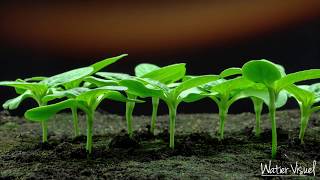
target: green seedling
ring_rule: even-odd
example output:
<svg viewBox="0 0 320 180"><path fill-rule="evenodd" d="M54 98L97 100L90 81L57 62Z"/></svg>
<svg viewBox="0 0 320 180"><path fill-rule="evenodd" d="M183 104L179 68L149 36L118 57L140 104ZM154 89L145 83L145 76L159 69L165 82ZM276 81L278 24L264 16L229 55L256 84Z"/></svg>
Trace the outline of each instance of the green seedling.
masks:
<svg viewBox="0 0 320 180"><path fill-rule="evenodd" d="M189 100L197 100L192 98L192 93L193 88L206 83L217 80L220 76L208 75L196 77L185 81L178 84L171 85L167 85L157 81L146 78L129 79L125 81L122 81L122 85L128 87L131 93L143 97L146 93L144 87L148 89L153 89L154 91L153 97L157 97L165 102L169 110L170 123L169 127L170 139L170 145L169 143L170 148L174 148L174 144L175 124L177 110L178 106L185 98ZM167 75L162 73L158 75L161 76L165 79Z"/></svg>
<svg viewBox="0 0 320 180"><path fill-rule="evenodd" d="M151 64L142 64L138 65L135 69L136 78L142 78L147 78L152 80L157 81L166 85L169 85L176 81L180 80L185 74L186 69L185 68L185 64L181 63L179 64L175 64L167 66L161 68ZM135 89L134 91L130 86L126 92L128 98L134 99L138 96L144 98L148 97L152 97L152 103L153 107L150 132L154 134L155 125L157 112L159 101L159 97L155 95L154 89L151 89L140 83L136 82L137 84L145 93L136 95ZM126 83L130 83L132 81L125 81L131 79L135 79L135 77L130 76L125 74L117 73L108 73L100 72L96 74L107 79L118 81L120 85L126 85ZM132 123L132 114L135 106L135 102L126 102L126 116L128 133L131 138L133 134Z"/></svg>
<svg viewBox="0 0 320 180"><path fill-rule="evenodd" d="M258 92L252 94L248 94L244 96L250 97L254 107L255 116L256 116L255 135L257 137L259 137L261 132L261 115L263 107L263 101L264 103L263 96L261 99L261 95L266 96L264 97L268 96L268 92L266 92L257 86L255 84L255 86L250 88L252 92L253 89ZM231 76L241 76L242 74L242 69L237 67L232 67L224 70L220 73L221 78L227 78ZM254 96L254 94L257 95L259 96ZM284 102L285 103L281 105L283 105L286 103ZM244 94L243 91L242 94ZM267 101L266 103L268 103Z"/></svg>
<svg viewBox="0 0 320 180"><path fill-rule="evenodd" d="M138 77L147 77L150 72L155 71L161 68L157 66L152 64L144 63L142 64L140 64L135 67L135 76ZM154 134L155 127L156 125L157 115L159 103L159 98L157 97L152 97L152 111L150 127L150 133Z"/></svg>
<svg viewBox="0 0 320 180"><path fill-rule="evenodd" d="M78 108L85 112L87 117L87 138L86 149L89 154L92 152L92 141L93 129L94 113L96 109L99 105L104 99L108 99L116 101L125 102L127 101L127 98L118 91L123 91L127 89L125 87L117 86L108 86L100 88L94 89L83 88L79 88L67 90L69 92L67 94L74 96L74 98L65 100L61 102L54 104L39 107L28 110L25 114L26 118L32 121L42 122L46 122L54 115L62 110L67 109Z"/></svg>
<svg viewBox="0 0 320 180"><path fill-rule="evenodd" d="M272 129L272 158L276 158L277 148L277 142L276 121L275 116L276 108L275 104L279 94L281 90L282 90L288 86L298 82L312 79L316 79L320 77L320 69L314 69L297 72L285 75L283 68L278 65L266 60L253 60L244 64L242 68L242 72L244 77L253 82L262 84L268 89L269 97L269 104L268 106Z"/></svg>
<svg viewBox="0 0 320 180"><path fill-rule="evenodd" d="M4 81L0 82L0 86L7 86L14 87L19 96L13 99L6 101L3 106L6 109L16 109L22 101L28 98L32 98L37 102L38 106L44 106L49 102L43 98L47 95L51 94L55 91L60 87L64 87L66 89L79 86L83 79L88 76L94 74L94 73L126 56L126 54L115 57L106 59L96 63L90 66L76 69L72 70L53 76L47 78L45 77L35 77L29 78L24 81L23 80L11 81ZM46 121L41 122L42 130L42 142L47 142L47 132L48 126ZM78 136L79 132L77 123L78 119L76 115L76 110L73 110L73 115L75 127L75 134Z"/></svg>
<svg viewBox="0 0 320 180"><path fill-rule="evenodd" d="M302 85L298 86L294 85L291 85L285 88L290 94L291 95L295 98L299 105L301 114L300 129L299 138L302 144L304 143L304 137L306 129L307 128L310 117L313 113L319 110L320 110L320 106L318 106L314 105L320 101L320 84L314 84L312 85Z"/></svg>
<svg viewBox="0 0 320 180"><path fill-rule="evenodd" d="M229 108L233 103L242 98L247 98L242 93L243 90L254 85L254 83L242 77L238 77L230 80L220 79L211 83L206 84L203 89L213 94L213 95L208 96L218 105L219 112L220 124L219 132L221 141L224 137L224 128L226 117L228 113Z"/></svg>
<svg viewBox="0 0 320 180"><path fill-rule="evenodd" d="M178 64L166 66L161 68L157 66L152 64L147 64L146 63L142 64L136 65L135 72L136 77L145 78L147 78L158 81L169 86L176 82L177 81L183 78L185 74L185 64ZM159 103L159 97L152 97L152 112L150 128L150 133L154 134L156 124L158 107Z"/></svg>

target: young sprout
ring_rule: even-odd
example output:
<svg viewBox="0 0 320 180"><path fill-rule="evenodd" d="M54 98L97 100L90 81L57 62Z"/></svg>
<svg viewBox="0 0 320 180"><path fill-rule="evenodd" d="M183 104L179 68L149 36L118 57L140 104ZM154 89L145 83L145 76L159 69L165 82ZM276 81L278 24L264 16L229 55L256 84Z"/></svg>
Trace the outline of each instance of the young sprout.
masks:
<svg viewBox="0 0 320 180"><path fill-rule="evenodd" d="M47 104L48 100L42 99L47 95L52 94L55 90L61 89L58 87L64 87L64 89L70 89L76 87L78 87L84 78L95 73L105 67L113 63L126 56L128 56L125 54L119 56L111 58L106 59L98 62L90 66L76 69L65 72L48 78L44 77L34 77L23 80L11 81L4 81L0 82L0 86L9 86L14 87L19 96L4 103L3 107L6 109L13 109L17 108L22 101L27 98L33 98L38 104L38 106L42 106ZM42 130L42 142L47 142L47 121L41 122ZM73 109L73 118L75 131L75 135L78 136L79 134L78 123L78 119L76 113L76 109Z"/></svg>
<svg viewBox="0 0 320 180"><path fill-rule="evenodd" d="M161 83L168 85L173 83L183 78L185 74L185 64L177 64L166 66L161 68L157 66L152 64L148 64L144 63L145 64L140 64L135 67L135 73L136 77L145 78L147 78L158 81ZM153 135L155 133L154 130L155 130L159 101L159 97L152 97L152 114L150 127L150 131ZM166 74L166 76L163 75Z"/></svg>
<svg viewBox="0 0 320 180"><path fill-rule="evenodd" d="M209 97L218 105L220 122L220 123L219 133L221 141L224 137L224 127L226 118L229 108L233 103L242 98L244 98L247 96L243 96L242 91L245 89L250 87L254 85L254 83L242 77L238 77L230 80L220 79L216 81L207 84L202 88L205 90L210 93L213 93Z"/></svg>
<svg viewBox="0 0 320 180"><path fill-rule="evenodd" d="M300 128L299 139L300 139L302 144L304 143L304 136L307 125L310 118L311 114L319 110L320 110L320 106L316 106L314 105L320 101L320 94L319 90L320 88L319 84L314 84L312 85L302 85L298 86L294 85L287 86L285 89L295 98L299 105L301 114Z"/></svg>
<svg viewBox="0 0 320 180"><path fill-rule="evenodd" d="M21 95L4 103L3 107L6 108L13 109L17 108L22 101L27 98L31 98L35 100L37 103L39 107L43 106L47 104L47 101L43 100L43 97L50 93L51 89L49 88L52 88L68 81L69 80L74 80L77 78L85 76L94 70L93 69L92 67L87 67L85 68L80 68L75 70L69 71L59 75L46 79L37 83L32 82L10 81L4 81L0 82L0 86L10 86L16 88L16 92ZM42 142L47 142L47 132L48 126L46 121L42 121L44 122L41 122L42 132ZM76 73L79 76L75 76Z"/></svg>
<svg viewBox="0 0 320 180"><path fill-rule="evenodd" d="M154 89L156 92L154 96L159 98L165 102L169 110L170 123L169 127L170 139L170 145L169 143L170 148L174 148L174 144L175 124L177 109L178 105L183 101L185 97L186 97L193 92L185 93L183 92L186 91L206 83L217 80L220 76L208 75L196 77L187 80L178 84L171 85L167 85L157 81L146 78L129 79L125 81L122 81L121 85L126 86L130 92L142 97L145 93L144 89L140 88L143 86L149 89ZM165 79L167 76L167 74L158 74ZM159 95L157 97L157 92Z"/></svg>
<svg viewBox="0 0 320 180"><path fill-rule="evenodd" d="M43 122L47 122L49 118L62 110L67 109L78 108L85 112L87 117L87 138L86 149L89 154L92 152L92 139L93 129L94 113L96 109L99 105L104 99L108 99L116 101L125 102L127 101L127 98L117 91L123 91L127 89L125 87L117 86L108 86L100 88L94 89L82 88L80 89L78 88L70 90L67 90L69 94L72 94L75 98L70 99L54 104L39 107L28 110L25 114L26 118L32 121Z"/></svg>
<svg viewBox="0 0 320 180"><path fill-rule="evenodd" d="M281 90L282 90L288 86L294 84L294 83L311 79L315 79L320 77L320 69L315 69L302 71L289 74L285 75L283 68L269 61L265 60L253 60L244 64L242 68L242 72L244 77L249 80L264 85L268 89L269 97L269 104L268 106L272 129L272 158L276 158L277 148L277 142L276 121L275 116L276 108L275 104L278 96Z"/></svg>
<svg viewBox="0 0 320 180"><path fill-rule="evenodd" d="M168 85L176 81L182 79L185 74L186 69L185 68L185 64L181 63L179 64L175 64L167 66L161 68L151 64L144 64L138 65L135 69L136 78L142 78L146 78L157 81L166 85ZM138 95L134 93L136 92L132 92L130 87L126 92L128 98L134 99L138 96L144 98L148 97L152 97L153 110L152 115L151 126L150 131L154 134L155 125L158 106L159 101L159 97L154 94L154 90L144 86L145 93ZM112 73L98 72L97 75L105 78L117 81L121 85L123 85L122 82L127 82L124 80L134 79L135 77L124 74L118 73ZM126 102L126 116L128 133L131 138L133 134L132 123L132 114L134 109L135 103L133 102ZM139 84L142 89L144 85Z"/></svg>

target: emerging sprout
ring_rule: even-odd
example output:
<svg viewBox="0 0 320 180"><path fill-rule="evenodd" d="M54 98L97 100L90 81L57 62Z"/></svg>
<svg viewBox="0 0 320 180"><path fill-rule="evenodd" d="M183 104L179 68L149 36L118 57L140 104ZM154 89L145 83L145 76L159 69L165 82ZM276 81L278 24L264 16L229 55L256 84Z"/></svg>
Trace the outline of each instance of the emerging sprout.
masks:
<svg viewBox="0 0 320 180"><path fill-rule="evenodd" d="M269 114L271 122L272 128L272 158L276 158L277 148L277 142L276 121L275 117L276 107L276 100L281 90L282 90L288 86L294 84L294 83L311 79L315 79L320 77L320 69L315 69L302 71L286 75L282 67L271 62L266 60L253 60L244 64L242 68L242 72L244 77L254 82L262 84L268 89L269 97Z"/></svg>
<svg viewBox="0 0 320 180"><path fill-rule="evenodd" d="M294 85L287 86L285 89L295 98L299 105L301 114L300 129L299 138L301 141L301 143L304 143L304 136L306 128L308 124L308 122L312 113L317 111L320 110L320 106L313 106L320 101L320 84L314 84L310 86L308 85L302 85L298 86Z"/></svg>
<svg viewBox="0 0 320 180"><path fill-rule="evenodd" d="M140 78L137 80L131 79L133 80L127 80L122 82L121 85L128 87L128 90L137 95L143 97L145 93L144 89L140 88L143 86L148 89L154 89L154 96L159 98L165 102L168 107L169 111L170 121L169 129L170 137L170 148L174 148L174 142L175 124L177 109L178 105L185 99L183 98L189 97L188 95L193 92L185 93L183 92L186 91L206 83L217 80L220 76L208 75L196 77L187 80L178 84L174 84L174 86L164 84L158 81L153 80L145 78ZM163 80L168 74L162 74Z"/></svg>
<svg viewBox="0 0 320 180"><path fill-rule="evenodd" d="M246 97L241 93L243 89L245 89L254 85L252 82L242 77L238 77L230 80L220 79L211 83L206 84L203 88L214 95L212 95L208 96L218 105L220 121L220 126L219 131L220 139L224 139L224 126L229 107L235 102L240 99Z"/></svg>
<svg viewBox="0 0 320 180"><path fill-rule="evenodd" d="M132 81L125 81L131 79L146 78L163 83L166 85L174 82L181 79L184 75L186 70L185 69L185 64L179 63L181 64L175 64L167 66L161 68L151 64L144 64L138 65L135 69L136 78L125 74L117 73L108 73L100 72L96 74L107 79L111 79L115 81L118 81L119 85L126 86L126 83L132 83ZM138 96L144 98L148 97L152 97L152 101L153 107L151 125L150 131L154 134L155 125L157 112L159 101L159 94L155 95L155 90L151 89L136 81L134 82L136 86L135 88L139 87L141 90L145 92L136 94L136 91L129 86L126 92L128 98L134 99ZM135 103L133 102L126 102L126 116L128 133L131 138L133 134L132 123L132 114L134 109Z"/></svg>

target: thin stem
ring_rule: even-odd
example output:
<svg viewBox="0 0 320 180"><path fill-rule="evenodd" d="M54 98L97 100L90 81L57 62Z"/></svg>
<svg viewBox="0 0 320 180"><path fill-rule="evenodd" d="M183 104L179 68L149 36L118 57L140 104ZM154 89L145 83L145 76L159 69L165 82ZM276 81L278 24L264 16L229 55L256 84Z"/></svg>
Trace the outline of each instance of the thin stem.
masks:
<svg viewBox="0 0 320 180"><path fill-rule="evenodd" d="M92 137L93 125L94 113L93 111L89 113L87 113L87 138L86 149L89 154L91 154L92 150Z"/></svg>
<svg viewBox="0 0 320 180"><path fill-rule="evenodd" d="M277 152L277 131L276 127L277 127L276 123L275 114L276 110L275 103L276 99L276 95L273 89L272 88L268 88L270 101L269 104L269 114L271 122L272 128L272 158L275 159Z"/></svg>
<svg viewBox="0 0 320 180"><path fill-rule="evenodd" d="M48 137L47 133L48 129L48 122L47 121L43 121L41 122L42 132L42 142L44 143L48 141Z"/></svg>
<svg viewBox="0 0 320 180"><path fill-rule="evenodd" d="M302 145L304 142L304 137L305 133L308 123L311 114L309 110L311 108L307 107L304 107L302 104L300 107L301 114L300 129L299 138L301 142Z"/></svg>
<svg viewBox="0 0 320 180"><path fill-rule="evenodd" d="M170 124L169 131L170 129L170 142L169 147L173 149L174 149L174 144L175 128L176 114L177 106L173 105L167 107L169 107Z"/></svg>
<svg viewBox="0 0 320 180"><path fill-rule="evenodd" d="M78 123L78 117L77 108L71 108L73 119L74 134L75 137L78 137L80 134Z"/></svg>
<svg viewBox="0 0 320 180"><path fill-rule="evenodd" d="M228 111L226 107L219 106L219 110L220 126L219 132L220 138L220 140L224 139L224 129L225 121L227 114Z"/></svg>
<svg viewBox="0 0 320 180"><path fill-rule="evenodd" d="M42 142L44 143L48 141L48 123L47 121L43 121L41 122L42 134ZM39 106L39 107L47 105L46 104L46 103L39 101L37 101Z"/></svg>
<svg viewBox="0 0 320 180"><path fill-rule="evenodd" d="M254 105L254 109L256 118L255 135L257 137L259 137L261 133L261 114L263 107L263 100L260 99L255 97L250 98L252 99Z"/></svg>
<svg viewBox="0 0 320 180"><path fill-rule="evenodd" d="M159 98L155 97L152 97L152 107L153 107L152 111L152 115L151 124L150 131L153 135L154 133L154 132L156 124L157 114L159 102Z"/></svg>
<svg viewBox="0 0 320 180"><path fill-rule="evenodd" d="M132 120L132 116L135 104L134 102L126 102L126 115L127 127L127 131L129 135L129 136L131 139L133 135Z"/></svg>

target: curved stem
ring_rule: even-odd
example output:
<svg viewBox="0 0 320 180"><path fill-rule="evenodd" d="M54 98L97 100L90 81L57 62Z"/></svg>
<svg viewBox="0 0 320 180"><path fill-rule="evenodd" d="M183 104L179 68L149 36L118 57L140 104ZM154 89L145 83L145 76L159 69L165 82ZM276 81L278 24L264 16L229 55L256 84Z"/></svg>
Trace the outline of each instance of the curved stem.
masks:
<svg viewBox="0 0 320 180"><path fill-rule="evenodd" d="M301 114L300 129L299 138L301 142L302 145L304 142L304 138L306 127L307 129L308 122L310 118L311 113L310 112L308 107L304 107L302 104L300 107Z"/></svg>
<svg viewBox="0 0 320 180"><path fill-rule="evenodd" d="M152 97L152 107L153 107L152 111L152 115L151 124L150 131L153 135L154 133L154 132L156 124L157 114L159 102L159 98L155 97Z"/></svg>
<svg viewBox="0 0 320 180"><path fill-rule="evenodd" d="M132 120L132 116L135 104L134 102L126 102L126 115L127 127L127 131L129 135L129 136L131 139L133 135Z"/></svg>
<svg viewBox="0 0 320 180"><path fill-rule="evenodd" d="M254 109L256 118L255 135L257 137L259 137L261 132L261 114L263 107L263 100L260 99L255 97L253 97L251 98L254 105Z"/></svg>
<svg viewBox="0 0 320 180"><path fill-rule="evenodd" d="M175 128L176 114L177 106L173 105L168 106L169 108L170 124L169 131L170 129L170 142L169 147L173 149L174 149L174 144Z"/></svg>
<svg viewBox="0 0 320 180"><path fill-rule="evenodd" d="M88 113L87 114L87 120L86 118L87 124L87 136L86 149L89 154L91 154L92 150L92 137L93 125L94 113L93 111Z"/></svg>
<svg viewBox="0 0 320 180"><path fill-rule="evenodd" d="M270 100L269 105L269 114L271 122L272 128L272 158L275 159L277 152L277 131L276 126L277 128L275 116L276 109L275 105L276 95L273 89L272 88L268 88L269 96Z"/></svg>
<svg viewBox="0 0 320 180"><path fill-rule="evenodd" d="M80 134L78 123L78 117L77 108L73 107L75 108L71 108L73 119L74 134L75 137L78 137Z"/></svg>

